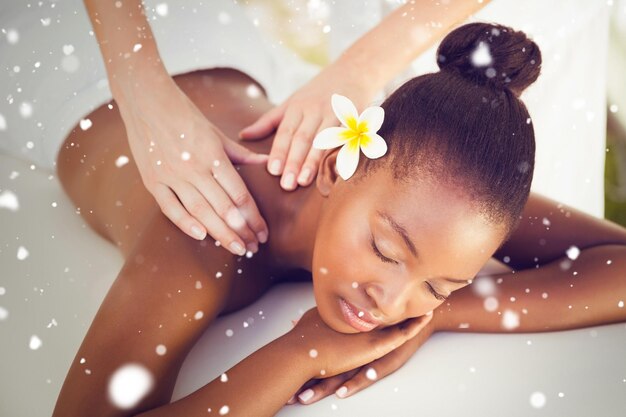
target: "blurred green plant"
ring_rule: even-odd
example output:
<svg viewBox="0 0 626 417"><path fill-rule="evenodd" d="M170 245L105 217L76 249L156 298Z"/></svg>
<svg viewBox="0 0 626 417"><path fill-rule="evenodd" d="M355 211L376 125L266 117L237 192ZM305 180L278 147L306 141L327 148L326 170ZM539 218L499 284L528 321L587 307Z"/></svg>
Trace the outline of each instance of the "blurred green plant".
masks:
<svg viewBox="0 0 626 417"><path fill-rule="evenodd" d="M605 218L622 225L626 228L626 135L620 134L617 128L611 128L612 123L608 123L609 127L607 130L607 148L605 168Z"/></svg>

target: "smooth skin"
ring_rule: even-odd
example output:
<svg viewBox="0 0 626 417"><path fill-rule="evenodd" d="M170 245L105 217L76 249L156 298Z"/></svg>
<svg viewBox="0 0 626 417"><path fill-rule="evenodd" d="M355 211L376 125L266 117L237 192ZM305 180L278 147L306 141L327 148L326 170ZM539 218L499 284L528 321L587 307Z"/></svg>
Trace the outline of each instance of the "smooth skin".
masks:
<svg viewBox="0 0 626 417"><path fill-rule="evenodd" d="M356 42L335 62L327 67L278 107L266 110L228 134L203 117L201 110L180 90L162 63L154 37L140 0L110 1L84 0L104 62L112 94L125 126L131 152L144 185L156 201L164 215L192 238L203 240L208 234L233 254L243 255L246 249L256 254L259 244L268 241L269 228L244 180L235 169L232 163L266 163L268 171L274 175L282 175L280 184L286 191L312 184L322 153L311 146L315 134L322 129L338 124L327 99L332 93L346 94L360 107L370 102L381 88L421 53L443 37L453 25L461 22L488 3L465 0L442 4L437 0L412 1L398 8ZM265 153L253 152L228 138L240 137L249 140L265 139L276 128L276 139ZM135 51L136 43L142 46Z"/></svg>
<svg viewBox="0 0 626 417"><path fill-rule="evenodd" d="M200 242L185 234L164 216L143 184L133 160L121 168L115 166L117 156L130 154L123 124L114 102L112 111L103 105L89 116L94 126L86 132L76 126L58 155L58 175L64 188L90 226L121 249L126 262L108 293L72 362L52 416L140 416L206 415L208 406L215 410L229 404L229 415L272 416L306 385L315 391L309 402L316 401L345 385L349 396L373 383L364 376L370 366L382 378L399 368L435 331L508 332L554 331L626 321L626 309L617 305L626 298L626 229L532 193L517 231L501 246L501 227L487 227L462 192L415 180L411 188L394 182L385 168L375 172L363 182L343 181L334 170L336 150L328 150L321 160L315 185L285 193L278 180L257 164L236 166L273 232L270 240L252 258L238 257L220 249L211 238ZM215 318L251 304L276 283L312 279L317 306L307 312L291 331L260 349L229 370L227 384L218 378L191 394L169 405L177 374L190 349ZM217 69L189 73L173 79L210 121L227 134L235 132L272 107L265 97L249 98L244 91L254 80L235 70ZM497 295L501 310L527 308L527 314L520 313L520 326L510 331L502 328L499 314L484 310L482 299L463 283L451 283L440 277L470 279L491 256L502 261L506 255L514 272L500 274ZM155 387L138 405L125 411L114 408L106 396L109 376L121 365L133 361L143 364L154 375ZM343 320L337 303L342 296L381 318L381 326L369 332L357 332ZM421 256L416 260L389 224L377 214L382 208L402 224ZM255 152L265 152L271 147L272 138L243 144ZM573 244L582 250L568 268L562 268L566 250ZM381 260L368 239L372 234L381 254L398 263ZM159 343L167 346L167 354L161 357L154 352ZM92 374L85 374L80 358L88 360ZM428 284L449 300L437 299ZM320 353L314 361L308 354L313 347ZM549 229L541 223L544 216L551 220ZM193 319L196 311L203 311L202 319ZM402 196L390 201L386 193Z"/></svg>
<svg viewBox="0 0 626 417"><path fill-rule="evenodd" d="M280 105L263 114L259 119L238 133L241 139L256 139L265 137L276 129L276 134L267 163L268 171L273 175L280 175L282 189L293 190L299 185L304 186L311 184L323 153L311 147L316 132L338 124L327 98L336 93L348 96L359 109L365 108L382 88L423 52L439 41L456 25L464 21L471 15L487 5L490 1L460 0L445 2L438 0L412 0L394 10L347 49L332 63Z"/></svg>

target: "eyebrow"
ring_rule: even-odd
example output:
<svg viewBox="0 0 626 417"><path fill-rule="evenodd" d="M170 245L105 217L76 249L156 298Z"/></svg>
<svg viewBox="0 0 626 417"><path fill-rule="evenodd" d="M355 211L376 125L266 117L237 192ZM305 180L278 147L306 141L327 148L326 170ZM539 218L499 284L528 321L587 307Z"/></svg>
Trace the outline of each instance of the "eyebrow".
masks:
<svg viewBox="0 0 626 417"><path fill-rule="evenodd" d="M405 228L394 220L389 214L383 211L377 210L377 214L382 218L401 236L407 247L414 257L418 257L417 251L415 245L409 237L407 232Z"/></svg>

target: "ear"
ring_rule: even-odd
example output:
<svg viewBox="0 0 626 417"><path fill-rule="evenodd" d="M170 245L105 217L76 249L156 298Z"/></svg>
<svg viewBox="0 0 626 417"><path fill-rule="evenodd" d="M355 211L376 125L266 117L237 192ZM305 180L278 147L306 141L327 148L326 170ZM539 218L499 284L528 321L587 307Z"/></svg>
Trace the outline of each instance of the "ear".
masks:
<svg viewBox="0 0 626 417"><path fill-rule="evenodd" d="M316 179L316 185L322 196L327 197L335 184L340 177L336 169L336 159L340 148L326 150L318 166L318 173Z"/></svg>

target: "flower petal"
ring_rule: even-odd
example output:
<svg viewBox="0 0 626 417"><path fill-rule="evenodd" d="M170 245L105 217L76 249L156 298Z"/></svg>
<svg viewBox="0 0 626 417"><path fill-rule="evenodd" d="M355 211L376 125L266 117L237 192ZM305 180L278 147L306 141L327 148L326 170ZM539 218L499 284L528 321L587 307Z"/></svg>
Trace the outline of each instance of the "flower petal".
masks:
<svg viewBox="0 0 626 417"><path fill-rule="evenodd" d="M358 165L359 157L359 139L353 139L345 144L339 151L337 156L336 163L337 170L341 177L345 180L349 179L354 173Z"/></svg>
<svg viewBox="0 0 626 417"><path fill-rule="evenodd" d="M359 117L359 127L363 123L367 124L366 128L360 131L367 131L372 133L376 133L382 125L384 118L384 108L377 106L373 106L367 108L363 111Z"/></svg>
<svg viewBox="0 0 626 417"><path fill-rule="evenodd" d="M331 98L331 102L334 113L343 125L353 130L356 130L357 124L359 117L357 110L353 103L346 97L338 94L333 94Z"/></svg>
<svg viewBox="0 0 626 417"><path fill-rule="evenodd" d="M387 145L384 139L380 136L374 133L362 134L361 138L360 147L363 152L368 158L373 159L379 158L385 154L387 150Z"/></svg>
<svg viewBox="0 0 626 417"><path fill-rule="evenodd" d="M331 149L342 145L346 143L346 133L350 131L344 127L329 127L319 132L315 137L313 141L312 146L317 149Z"/></svg>

